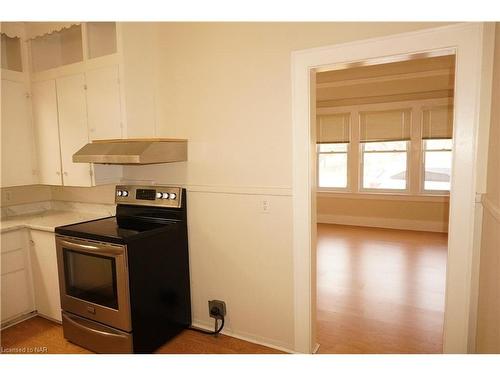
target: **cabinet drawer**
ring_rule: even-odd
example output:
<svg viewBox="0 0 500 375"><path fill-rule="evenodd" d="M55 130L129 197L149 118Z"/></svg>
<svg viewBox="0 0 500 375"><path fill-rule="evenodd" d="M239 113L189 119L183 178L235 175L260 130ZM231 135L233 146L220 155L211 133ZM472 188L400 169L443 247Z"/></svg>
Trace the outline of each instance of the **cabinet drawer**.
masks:
<svg viewBox="0 0 500 375"><path fill-rule="evenodd" d="M1 275L5 275L5 274L25 269L25 252L23 248L18 250L12 251L1 254Z"/></svg>
<svg viewBox="0 0 500 375"><path fill-rule="evenodd" d="M5 232L0 235L1 241L1 252L3 253L19 249L22 249L25 245L24 238L22 230L14 230L16 231Z"/></svg>

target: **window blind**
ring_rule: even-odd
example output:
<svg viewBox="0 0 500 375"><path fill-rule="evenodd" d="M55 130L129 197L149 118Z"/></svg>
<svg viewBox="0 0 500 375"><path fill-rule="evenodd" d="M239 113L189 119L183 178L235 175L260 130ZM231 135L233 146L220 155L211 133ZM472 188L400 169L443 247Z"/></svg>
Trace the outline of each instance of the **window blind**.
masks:
<svg viewBox="0 0 500 375"><path fill-rule="evenodd" d="M341 114L323 115L317 116L317 143L346 143L350 141L350 113L343 113Z"/></svg>
<svg viewBox="0 0 500 375"><path fill-rule="evenodd" d="M410 140L411 109L400 109L396 110L360 112L360 142L366 142L400 141Z"/></svg>
<svg viewBox="0 0 500 375"><path fill-rule="evenodd" d="M422 139L451 139L453 135L453 107L448 105L444 106L440 106L424 109L422 115Z"/></svg>

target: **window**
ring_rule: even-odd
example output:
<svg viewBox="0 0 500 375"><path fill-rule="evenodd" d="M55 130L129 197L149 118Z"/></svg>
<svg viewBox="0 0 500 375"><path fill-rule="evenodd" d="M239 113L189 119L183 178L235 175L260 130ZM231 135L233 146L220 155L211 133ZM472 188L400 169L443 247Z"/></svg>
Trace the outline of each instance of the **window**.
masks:
<svg viewBox="0 0 500 375"><path fill-rule="evenodd" d="M362 143L362 189L407 190L407 155L408 141L388 141L386 142L372 142Z"/></svg>
<svg viewBox="0 0 500 375"><path fill-rule="evenodd" d="M333 144L317 144L318 162L318 187L335 188L347 188L347 161L348 143L337 143Z"/></svg>
<svg viewBox="0 0 500 375"><path fill-rule="evenodd" d="M450 189L451 170L452 158L452 139L429 139L423 141L424 159L424 191L449 191Z"/></svg>
<svg viewBox="0 0 500 375"><path fill-rule="evenodd" d="M450 187L452 156L453 122L453 106L446 100L439 100L434 103L426 102L425 107L419 102L404 104L391 108L385 105L378 110L376 105L360 105L348 112L342 107L338 113L330 110L326 113L319 113L316 120L317 179L317 185L320 191L326 192L330 190L358 193L429 195L448 194ZM420 115L415 115L416 111L420 111Z"/></svg>
<svg viewBox="0 0 500 375"><path fill-rule="evenodd" d="M317 121L317 146L318 168L318 186L324 188L347 189L348 173L348 153L350 137L350 113L335 114L318 116Z"/></svg>

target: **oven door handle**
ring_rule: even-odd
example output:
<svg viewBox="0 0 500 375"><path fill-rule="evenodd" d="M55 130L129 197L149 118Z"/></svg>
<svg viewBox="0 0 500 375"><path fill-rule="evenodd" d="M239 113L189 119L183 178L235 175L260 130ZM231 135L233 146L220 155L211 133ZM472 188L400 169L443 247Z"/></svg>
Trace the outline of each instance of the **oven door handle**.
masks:
<svg viewBox="0 0 500 375"><path fill-rule="evenodd" d="M84 330L93 332L94 333L105 336L109 337L126 338L128 336L124 334L120 334L109 332L98 330L84 325L78 322L74 319L67 315L65 315L65 318L72 324Z"/></svg>
<svg viewBox="0 0 500 375"><path fill-rule="evenodd" d="M65 240L59 238L58 240L61 245L66 247L80 250L90 252L94 252L104 254L111 254L118 255L123 254L123 247L113 247L108 245L103 246L93 245L82 244Z"/></svg>

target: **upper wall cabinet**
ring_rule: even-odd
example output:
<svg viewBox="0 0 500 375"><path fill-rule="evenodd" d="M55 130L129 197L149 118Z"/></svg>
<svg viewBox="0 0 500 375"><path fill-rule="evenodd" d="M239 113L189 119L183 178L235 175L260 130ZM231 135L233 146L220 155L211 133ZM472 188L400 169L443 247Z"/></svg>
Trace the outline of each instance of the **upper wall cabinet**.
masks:
<svg viewBox="0 0 500 375"><path fill-rule="evenodd" d="M53 185L62 185L62 179L58 119L57 97L55 80L33 82L32 87L33 119L34 119L37 148L38 174L40 184Z"/></svg>
<svg viewBox="0 0 500 375"><path fill-rule="evenodd" d="M81 73L86 75L89 135L91 140L102 139L156 137L156 104L155 95L157 82L155 72L156 34L156 26L150 23L88 22L74 25L63 23L51 24L54 30L50 30L50 25L32 26L29 43L31 54L31 70L32 81L44 81Z"/></svg>
<svg viewBox="0 0 500 375"><path fill-rule="evenodd" d="M26 61L27 51L24 35L23 24L19 22L2 22L0 35L1 77L1 123L1 180L1 187L13 186L37 183L36 168L35 145L33 137L32 114L30 96L30 79Z"/></svg>
<svg viewBox="0 0 500 375"><path fill-rule="evenodd" d="M63 184L66 186L92 186L90 164L84 163L73 163L71 156L87 143L89 139L88 136L85 88L85 77L82 73L70 76L62 77L56 80L58 112L61 155L61 160L63 175Z"/></svg>
<svg viewBox="0 0 500 375"><path fill-rule="evenodd" d="M21 82L17 82L1 79L1 178L2 186L10 186L27 185L36 183L35 167L33 151L34 149L33 136L31 123L30 108L28 89L25 83Z"/></svg>
<svg viewBox="0 0 500 375"><path fill-rule="evenodd" d="M0 33L1 41L1 68L7 70L22 72L23 70L22 58L21 47L21 39L18 37L10 37L3 33Z"/></svg>
<svg viewBox="0 0 500 375"><path fill-rule="evenodd" d="M86 73L87 100L87 107L89 131L91 140L100 139L119 139L123 137L122 130L119 71L118 66L110 66L91 70Z"/></svg>
<svg viewBox="0 0 500 375"><path fill-rule="evenodd" d="M86 22L87 38L87 44L88 58L91 59L108 55L117 53L116 22Z"/></svg>
<svg viewBox="0 0 500 375"><path fill-rule="evenodd" d="M38 72L82 61L83 59L83 50L81 25L74 25L70 27L34 38L30 40L31 58L32 72Z"/></svg>

